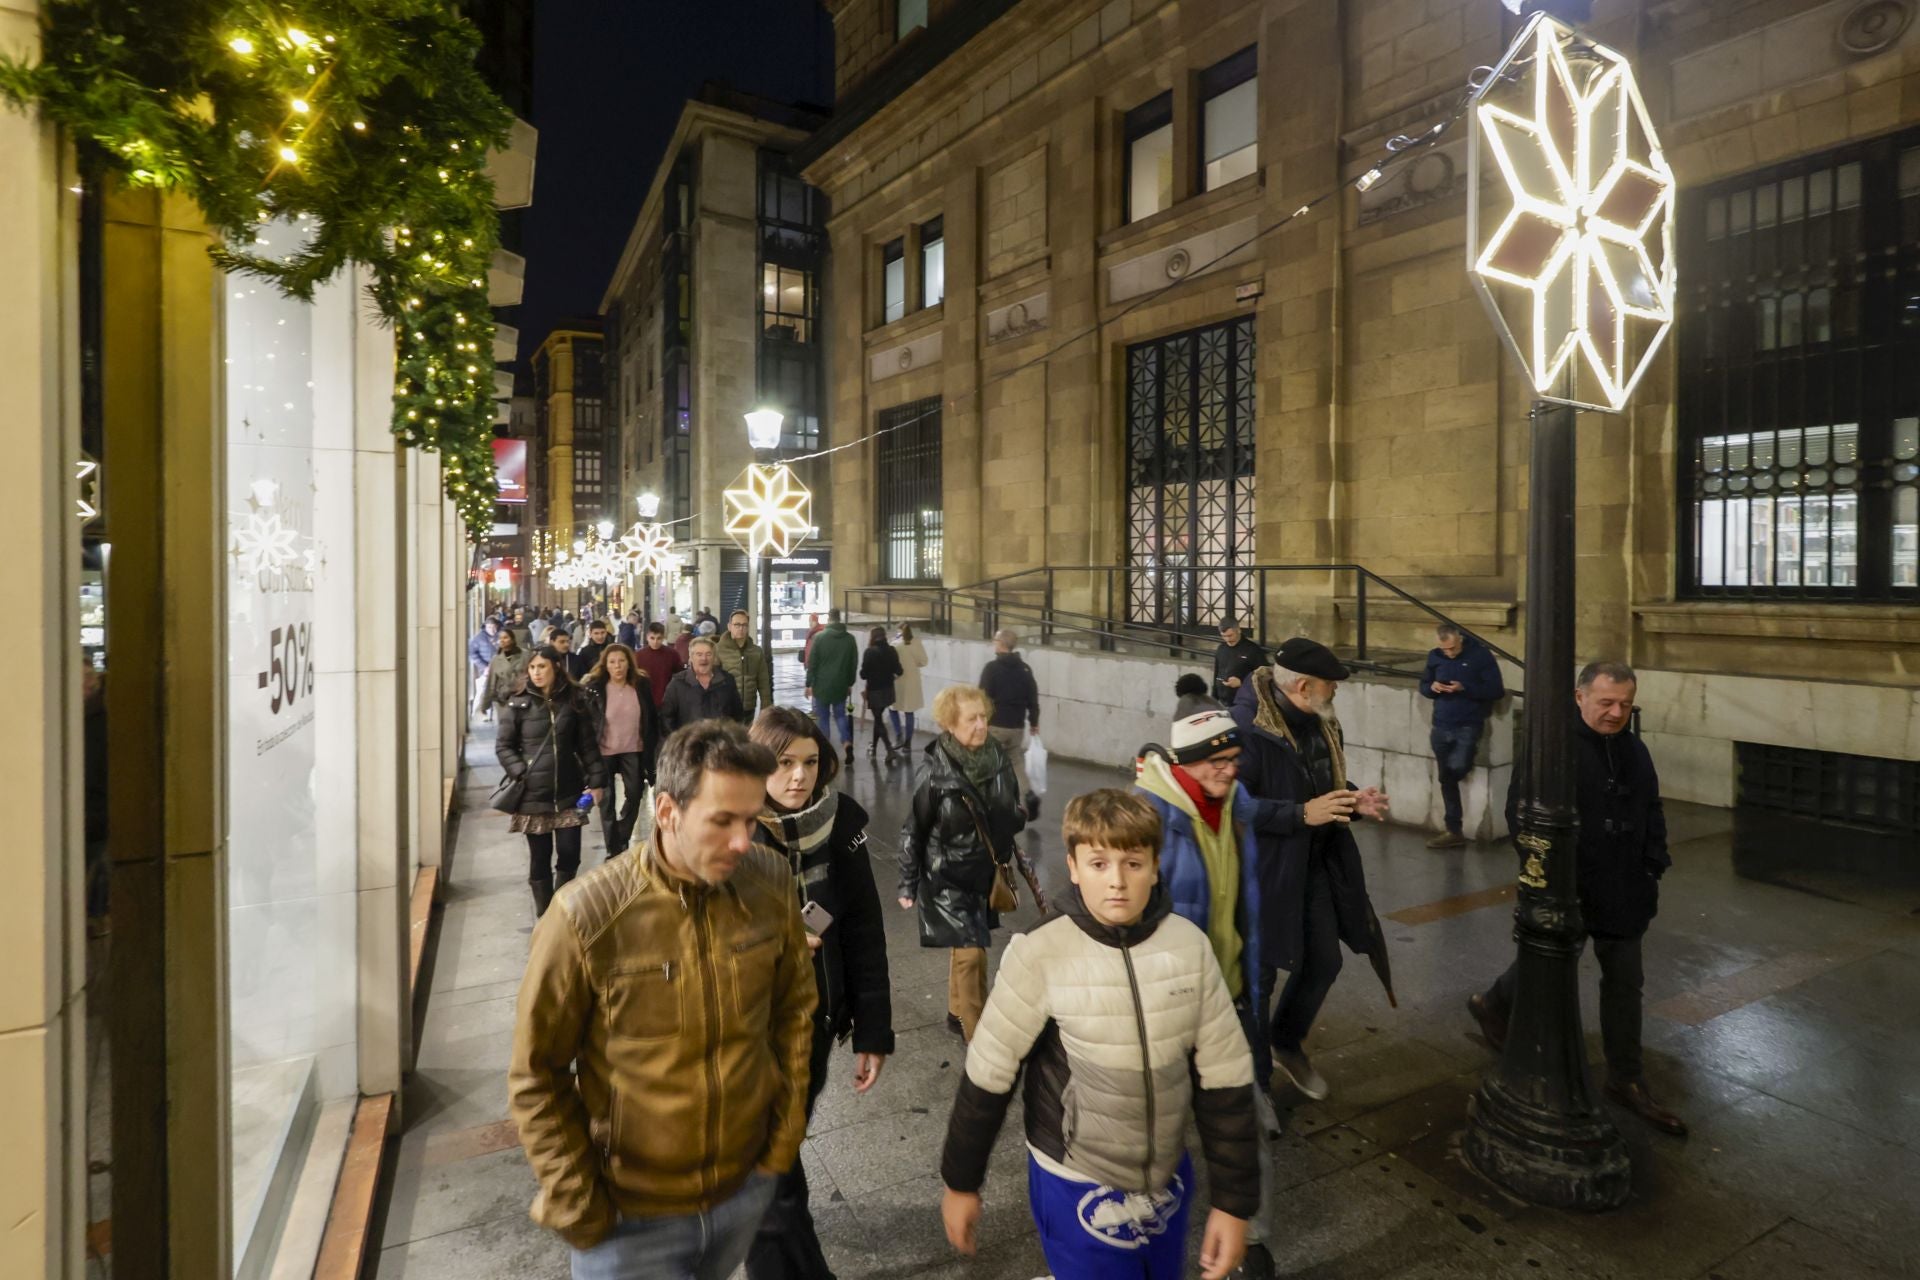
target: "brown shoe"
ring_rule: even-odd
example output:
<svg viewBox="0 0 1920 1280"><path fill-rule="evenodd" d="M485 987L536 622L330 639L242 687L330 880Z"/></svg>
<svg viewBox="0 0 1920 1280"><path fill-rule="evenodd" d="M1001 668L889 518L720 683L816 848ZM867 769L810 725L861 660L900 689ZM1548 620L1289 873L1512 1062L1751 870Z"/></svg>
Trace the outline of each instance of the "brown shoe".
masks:
<svg viewBox="0 0 1920 1280"><path fill-rule="evenodd" d="M1689 1131L1685 1122L1675 1114L1660 1106L1651 1096L1643 1080L1625 1084L1610 1080L1605 1089L1606 1096L1612 1101L1634 1113L1658 1130L1675 1136L1686 1137Z"/></svg>
<svg viewBox="0 0 1920 1280"><path fill-rule="evenodd" d="M1480 1028L1484 1037L1496 1053L1502 1052L1507 1038L1508 1028L1506 1021L1489 1006L1483 994L1476 994L1469 997L1467 1004L1470 1013Z"/></svg>
<svg viewBox="0 0 1920 1280"><path fill-rule="evenodd" d="M1449 831L1437 835L1427 840L1425 848L1436 850L1459 848L1467 846L1470 842L1462 833Z"/></svg>

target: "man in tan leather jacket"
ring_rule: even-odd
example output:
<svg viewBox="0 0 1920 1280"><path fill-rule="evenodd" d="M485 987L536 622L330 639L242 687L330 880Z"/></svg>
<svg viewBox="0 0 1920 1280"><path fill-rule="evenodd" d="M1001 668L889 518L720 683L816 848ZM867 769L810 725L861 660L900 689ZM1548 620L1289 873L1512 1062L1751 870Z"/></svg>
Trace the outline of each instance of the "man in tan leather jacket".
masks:
<svg viewBox="0 0 1920 1280"><path fill-rule="evenodd" d="M642 856L611 860L564 888L535 929L519 1002L509 1082L512 1114L540 1187L530 1213L573 1246L572 1280L649 1280L665 1276L723 1280L743 1261L778 1176L792 1166L803 1138L816 985L790 874L782 863L750 843L775 758L732 722L702 721L669 736L658 759L653 833Z"/></svg>

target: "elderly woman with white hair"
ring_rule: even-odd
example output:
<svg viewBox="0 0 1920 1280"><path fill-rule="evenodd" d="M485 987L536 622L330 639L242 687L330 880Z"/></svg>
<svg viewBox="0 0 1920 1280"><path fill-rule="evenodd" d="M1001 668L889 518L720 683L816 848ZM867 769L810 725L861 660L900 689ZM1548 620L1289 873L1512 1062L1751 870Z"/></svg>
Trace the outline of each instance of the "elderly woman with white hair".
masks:
<svg viewBox="0 0 1920 1280"><path fill-rule="evenodd" d="M918 908L920 946L950 949L948 1026L970 1042L987 997L987 948L1000 916L989 906L997 865L1013 865L1015 836L1026 822L1011 758L987 729L994 704L978 686L954 685L941 690L933 702L933 716L942 733L927 750L900 839L898 900L902 909Z"/></svg>
<svg viewBox="0 0 1920 1280"><path fill-rule="evenodd" d="M1386 819L1389 801L1377 787L1355 788L1347 776L1341 730L1332 710L1338 684L1351 673L1327 647L1305 637L1293 637L1279 647L1271 665L1255 671L1239 692L1232 712L1241 729L1240 781L1252 797L1269 802L1268 819L1259 826L1261 896L1260 955L1265 972L1288 971L1267 1030L1275 1062L1298 1091L1314 1101L1326 1098L1331 1088L1304 1052L1303 1043L1342 966L1341 945L1369 957L1393 1001L1384 937L1368 896L1359 852L1349 827L1358 818Z"/></svg>

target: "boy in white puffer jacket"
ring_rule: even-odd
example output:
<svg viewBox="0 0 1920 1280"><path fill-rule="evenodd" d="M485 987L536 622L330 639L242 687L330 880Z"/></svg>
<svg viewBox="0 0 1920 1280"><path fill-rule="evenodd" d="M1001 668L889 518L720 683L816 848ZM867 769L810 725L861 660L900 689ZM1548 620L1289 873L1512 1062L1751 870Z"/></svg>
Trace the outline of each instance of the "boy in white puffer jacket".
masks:
<svg viewBox="0 0 1920 1280"><path fill-rule="evenodd" d="M1194 1167L1184 1143L1190 1117L1198 1126L1213 1198L1199 1259L1205 1280L1225 1278L1242 1260L1247 1222L1260 1198L1250 1050L1208 938L1197 926L1175 914L1158 878L1159 817L1138 794L1107 788L1074 799L1062 820L1072 883L1061 916L1010 942L971 1044L943 1155L943 1216L949 1241L963 1253L973 1254L987 1160L1023 1067L1030 1198L1043 1249L1056 1280L1172 1280L1182 1274Z"/></svg>

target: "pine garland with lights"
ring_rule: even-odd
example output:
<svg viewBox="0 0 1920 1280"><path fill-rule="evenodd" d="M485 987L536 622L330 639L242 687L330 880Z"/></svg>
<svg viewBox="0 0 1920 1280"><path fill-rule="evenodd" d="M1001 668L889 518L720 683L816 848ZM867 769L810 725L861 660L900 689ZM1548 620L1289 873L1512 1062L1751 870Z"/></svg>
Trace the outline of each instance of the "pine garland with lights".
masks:
<svg viewBox="0 0 1920 1280"><path fill-rule="evenodd" d="M393 430L402 443L441 455L444 488L477 539L490 527L496 489L491 452L494 412L492 334L486 282L500 228L486 152L504 144L513 116L476 71L480 34L441 0L55 0L44 12L42 60L30 64L0 54L0 95L22 109L36 106L79 139L85 152L130 186L176 190L192 198L226 242L213 255L224 269L265 279L290 296L306 299L351 260L368 268L372 301L395 330L397 346ZM283 259L251 253L261 224L291 218L309 237L303 249Z"/></svg>

